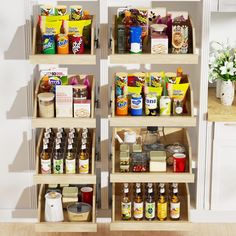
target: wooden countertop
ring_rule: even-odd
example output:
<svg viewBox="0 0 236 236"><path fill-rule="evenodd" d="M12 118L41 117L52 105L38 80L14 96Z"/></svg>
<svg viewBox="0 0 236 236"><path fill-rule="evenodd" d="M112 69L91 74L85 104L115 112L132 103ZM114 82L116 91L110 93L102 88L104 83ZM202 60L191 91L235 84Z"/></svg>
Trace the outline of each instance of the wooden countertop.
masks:
<svg viewBox="0 0 236 236"><path fill-rule="evenodd" d="M234 102L232 106L225 106L221 105L220 99L217 99L215 95L216 94L215 89L216 88L209 88L208 93L208 121L215 122L236 122L236 95Z"/></svg>

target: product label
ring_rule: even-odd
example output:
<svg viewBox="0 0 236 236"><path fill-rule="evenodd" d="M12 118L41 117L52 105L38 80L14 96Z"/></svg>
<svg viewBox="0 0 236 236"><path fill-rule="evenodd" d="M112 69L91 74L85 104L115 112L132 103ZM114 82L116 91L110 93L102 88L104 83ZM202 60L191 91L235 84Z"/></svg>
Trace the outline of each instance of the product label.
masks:
<svg viewBox="0 0 236 236"><path fill-rule="evenodd" d="M131 218L131 202L127 203L123 203L122 201L121 205L121 209L122 219L125 219L126 220Z"/></svg>
<svg viewBox="0 0 236 236"><path fill-rule="evenodd" d="M146 202L145 205L145 217L148 219L153 219L155 216L155 202L151 203Z"/></svg>
<svg viewBox="0 0 236 236"><path fill-rule="evenodd" d="M170 205L170 217L174 219L178 219L180 216L180 202L176 203L171 202Z"/></svg>
<svg viewBox="0 0 236 236"><path fill-rule="evenodd" d="M75 174L76 172L76 163L75 159L71 160L66 160L66 173L69 174Z"/></svg>
<svg viewBox="0 0 236 236"><path fill-rule="evenodd" d="M143 202L139 203L134 202L134 218L139 219L143 218Z"/></svg>
<svg viewBox="0 0 236 236"><path fill-rule="evenodd" d="M85 160L79 160L79 173L82 174L88 174L89 172L89 159Z"/></svg>
<svg viewBox="0 0 236 236"><path fill-rule="evenodd" d="M63 174L63 163L64 165L63 159L57 160L54 159L53 162L53 170L54 174Z"/></svg>
<svg viewBox="0 0 236 236"><path fill-rule="evenodd" d="M49 159L50 160L45 160L41 159L41 173L44 174L51 174L51 160Z"/></svg>
<svg viewBox="0 0 236 236"><path fill-rule="evenodd" d="M158 219L165 219L167 216L167 202L163 203L158 203L157 206L157 215Z"/></svg>

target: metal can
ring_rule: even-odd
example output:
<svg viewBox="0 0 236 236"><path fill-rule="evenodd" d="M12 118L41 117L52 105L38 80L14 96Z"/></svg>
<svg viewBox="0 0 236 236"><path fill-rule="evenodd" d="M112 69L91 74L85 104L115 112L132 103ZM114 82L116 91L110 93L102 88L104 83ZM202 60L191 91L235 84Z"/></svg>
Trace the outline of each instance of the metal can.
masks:
<svg viewBox="0 0 236 236"><path fill-rule="evenodd" d="M157 98L155 94L147 94L145 100L145 112L146 116L156 116L157 114Z"/></svg>
<svg viewBox="0 0 236 236"><path fill-rule="evenodd" d="M83 10L82 6L78 5L73 5L75 6L70 6L70 10L71 20L80 20L83 16Z"/></svg>
<svg viewBox="0 0 236 236"><path fill-rule="evenodd" d="M171 100L169 96L161 96L160 101L160 115L164 115L169 116L171 115Z"/></svg>
<svg viewBox="0 0 236 236"><path fill-rule="evenodd" d="M132 95L131 102L131 115L134 116L142 116L143 110L143 105L142 96L137 94L133 94L135 95Z"/></svg>
<svg viewBox="0 0 236 236"><path fill-rule="evenodd" d="M57 37L57 53L60 54L68 54L69 52L69 40L67 35L65 34L59 34Z"/></svg>
<svg viewBox="0 0 236 236"><path fill-rule="evenodd" d="M42 37L42 42L43 54L54 54L56 53L56 49L55 36L54 34L44 34Z"/></svg>
<svg viewBox="0 0 236 236"><path fill-rule="evenodd" d="M140 26L133 26L131 27L130 28L130 46L131 44L130 52L133 53L138 54L136 53L141 53L142 51L142 38L141 40L142 32L142 27Z"/></svg>
<svg viewBox="0 0 236 236"><path fill-rule="evenodd" d="M72 34L71 41L71 50L73 54L83 54L84 52L84 42L83 37L79 34L74 34L73 36Z"/></svg>
<svg viewBox="0 0 236 236"><path fill-rule="evenodd" d="M41 16L53 16L55 14L54 7L50 5L41 5L40 8Z"/></svg>
<svg viewBox="0 0 236 236"><path fill-rule="evenodd" d="M116 73L115 78L115 85L116 93L115 91L116 96L125 95L127 94L128 77L128 74L126 73Z"/></svg>
<svg viewBox="0 0 236 236"><path fill-rule="evenodd" d="M119 96L116 99L116 115L119 116L124 116L128 115L128 101L127 96L121 96L123 95Z"/></svg>

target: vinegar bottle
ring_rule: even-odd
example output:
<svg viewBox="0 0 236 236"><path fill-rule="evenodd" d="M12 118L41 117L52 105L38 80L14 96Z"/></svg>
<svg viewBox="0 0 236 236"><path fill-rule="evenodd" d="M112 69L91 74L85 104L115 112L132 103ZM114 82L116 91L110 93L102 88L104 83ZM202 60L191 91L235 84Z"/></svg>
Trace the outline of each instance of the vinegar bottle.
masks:
<svg viewBox="0 0 236 236"><path fill-rule="evenodd" d="M159 190L159 194L157 204L157 216L158 220L163 221L165 221L167 218L167 199L165 193L165 187L161 187Z"/></svg>
<svg viewBox="0 0 236 236"><path fill-rule="evenodd" d="M142 194L141 187L140 183L136 183L135 197L134 200L133 209L134 207L133 211L133 215L135 220L139 221L143 219L143 198Z"/></svg>
<svg viewBox="0 0 236 236"><path fill-rule="evenodd" d="M121 202L121 214L122 220L130 220L131 218L131 201L129 195L129 187L127 183L125 183L123 189L123 196Z"/></svg>

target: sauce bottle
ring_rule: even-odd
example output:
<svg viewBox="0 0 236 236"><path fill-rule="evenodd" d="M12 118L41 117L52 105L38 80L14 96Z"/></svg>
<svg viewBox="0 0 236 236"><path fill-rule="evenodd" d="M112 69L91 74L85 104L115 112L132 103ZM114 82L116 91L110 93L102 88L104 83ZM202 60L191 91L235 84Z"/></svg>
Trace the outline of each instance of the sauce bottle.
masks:
<svg viewBox="0 0 236 236"><path fill-rule="evenodd" d="M147 196L145 204L145 218L150 221L153 220L154 220L155 216L155 202L153 188L152 184L149 184L147 190Z"/></svg>
<svg viewBox="0 0 236 236"><path fill-rule="evenodd" d="M176 186L174 186L172 191L170 203L170 218L173 220L179 220L180 218L180 200L178 194L178 187Z"/></svg>
<svg viewBox="0 0 236 236"><path fill-rule="evenodd" d="M68 144L66 156L66 174L75 174L76 172L76 164L75 153L73 152L73 148L71 140L70 142L69 140Z"/></svg>
<svg viewBox="0 0 236 236"><path fill-rule="evenodd" d="M40 156L41 164L41 173L44 174L51 174L51 159L48 149L48 144L46 143L44 143L43 148L43 150Z"/></svg>
<svg viewBox="0 0 236 236"><path fill-rule="evenodd" d="M81 149L79 157L79 173L82 174L88 174L89 172L89 156L87 150L86 144L82 144L81 147Z"/></svg>
<svg viewBox="0 0 236 236"><path fill-rule="evenodd" d="M129 195L129 187L127 183L125 183L123 189L123 196L121 200L121 214L122 220L130 220L131 218L131 201Z"/></svg>
<svg viewBox="0 0 236 236"><path fill-rule="evenodd" d="M136 183L135 195L133 207L133 215L135 220L139 221L143 219L143 198L142 194L141 187L140 183Z"/></svg>
<svg viewBox="0 0 236 236"><path fill-rule="evenodd" d="M167 199L165 193L165 186L161 186L159 190L159 194L157 204L157 216L158 220L163 221L167 219Z"/></svg>
<svg viewBox="0 0 236 236"><path fill-rule="evenodd" d="M64 172L64 163L63 154L61 150L60 145L61 144L57 143L56 144L53 155L53 173L56 174L63 174Z"/></svg>

